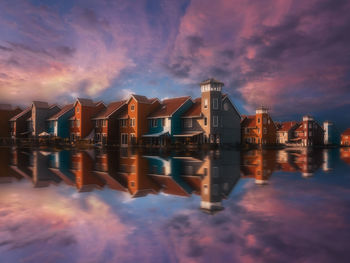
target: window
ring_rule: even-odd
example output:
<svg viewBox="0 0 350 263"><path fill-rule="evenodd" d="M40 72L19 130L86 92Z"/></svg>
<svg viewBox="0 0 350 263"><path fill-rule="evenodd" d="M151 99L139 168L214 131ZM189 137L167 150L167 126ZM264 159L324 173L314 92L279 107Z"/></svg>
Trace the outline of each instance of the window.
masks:
<svg viewBox="0 0 350 263"><path fill-rule="evenodd" d="M192 126L192 119L190 118L185 118L184 121L184 127L187 128L191 128Z"/></svg>
<svg viewBox="0 0 350 263"><path fill-rule="evenodd" d="M311 130L312 126L312 123L309 123L309 127Z"/></svg>
<svg viewBox="0 0 350 263"><path fill-rule="evenodd" d="M76 127L80 127L80 120L76 120Z"/></svg>
<svg viewBox="0 0 350 263"><path fill-rule="evenodd" d="M207 109L208 107L208 99L205 99L204 102L204 108Z"/></svg>
<svg viewBox="0 0 350 263"><path fill-rule="evenodd" d="M219 116L215 115L213 117L213 127L218 127L218 117Z"/></svg>
<svg viewBox="0 0 350 263"><path fill-rule="evenodd" d="M227 111L229 110L229 105L230 104L226 103L224 105L224 110Z"/></svg>
<svg viewBox="0 0 350 263"><path fill-rule="evenodd" d="M103 127L106 127L107 125L107 120L103 120L102 125L103 123Z"/></svg>
<svg viewBox="0 0 350 263"><path fill-rule="evenodd" d="M270 124L270 119L268 119L268 124Z"/></svg>
<svg viewBox="0 0 350 263"><path fill-rule="evenodd" d="M123 145L127 145L128 143L128 134L124 133L122 133L121 136L121 144Z"/></svg>
<svg viewBox="0 0 350 263"><path fill-rule="evenodd" d="M157 127L158 126L157 123L157 119L152 119L151 122L151 127Z"/></svg>
<svg viewBox="0 0 350 263"><path fill-rule="evenodd" d="M248 134L249 130L248 128L243 129L245 130L245 134Z"/></svg>
<svg viewBox="0 0 350 263"><path fill-rule="evenodd" d="M135 127L135 121L136 123L135 118L131 118L130 121L130 127Z"/></svg>
<svg viewBox="0 0 350 263"><path fill-rule="evenodd" d="M213 100L213 109L217 110L218 108L218 100L219 99L215 98Z"/></svg>
<svg viewBox="0 0 350 263"><path fill-rule="evenodd" d="M260 133L260 128L257 129L258 133L259 135Z"/></svg>
<svg viewBox="0 0 350 263"><path fill-rule="evenodd" d="M266 124L267 122L267 121L266 117L263 117L263 124Z"/></svg>
<svg viewBox="0 0 350 263"><path fill-rule="evenodd" d="M307 124L305 122L304 127L305 130L307 128Z"/></svg>
<svg viewBox="0 0 350 263"><path fill-rule="evenodd" d="M135 105L131 105L130 109L132 110L130 111L134 111L135 109Z"/></svg>
<svg viewBox="0 0 350 263"><path fill-rule="evenodd" d="M258 123L260 123L260 118L258 118Z"/></svg>
<svg viewBox="0 0 350 263"><path fill-rule="evenodd" d="M132 144L135 144L136 142L136 137L134 133L131 133L130 136L130 140Z"/></svg>
<svg viewBox="0 0 350 263"><path fill-rule="evenodd" d="M205 117L204 120L204 126L207 126L207 117Z"/></svg>
<svg viewBox="0 0 350 263"><path fill-rule="evenodd" d="M214 178L219 177L219 168L217 167L213 167L213 176Z"/></svg>
<svg viewBox="0 0 350 263"><path fill-rule="evenodd" d="M121 124L122 127L126 127L127 125L127 119L122 119L120 120Z"/></svg>
<svg viewBox="0 0 350 263"><path fill-rule="evenodd" d="M263 130L264 134L267 134L267 130L265 126Z"/></svg>
<svg viewBox="0 0 350 263"><path fill-rule="evenodd" d="M98 124L98 120L96 120L95 122L95 126L97 129L99 125Z"/></svg>
<svg viewBox="0 0 350 263"><path fill-rule="evenodd" d="M77 107L76 110L77 113L79 113L79 107Z"/></svg>

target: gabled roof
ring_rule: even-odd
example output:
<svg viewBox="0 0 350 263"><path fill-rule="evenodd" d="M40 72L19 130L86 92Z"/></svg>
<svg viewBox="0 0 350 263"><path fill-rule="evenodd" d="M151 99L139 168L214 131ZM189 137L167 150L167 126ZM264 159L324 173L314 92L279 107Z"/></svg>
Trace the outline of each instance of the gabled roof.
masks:
<svg viewBox="0 0 350 263"><path fill-rule="evenodd" d="M21 112L10 119L10 121L15 121L19 118L26 114L27 113L31 111L31 107L29 107L27 108Z"/></svg>
<svg viewBox="0 0 350 263"><path fill-rule="evenodd" d="M199 117L201 116L201 98L197 98L194 100L194 104L183 114L182 118Z"/></svg>
<svg viewBox="0 0 350 263"><path fill-rule="evenodd" d="M108 118L108 117L119 109L124 105L126 104L126 101L124 99L123 101L119 101L113 102L108 105L106 109L96 115L93 119L104 119Z"/></svg>
<svg viewBox="0 0 350 263"><path fill-rule="evenodd" d="M228 95L229 94L223 94L222 97L222 101L224 101L226 99L229 101L237 113L240 117L242 120L242 116L241 114L238 110L235 105L231 100Z"/></svg>
<svg viewBox="0 0 350 263"><path fill-rule="evenodd" d="M180 97L176 98L166 99L161 102L161 106L155 111L149 115L149 118L168 117L173 115L186 101L191 99L191 97L187 96L183 97Z"/></svg>
<svg viewBox="0 0 350 263"><path fill-rule="evenodd" d="M49 108L49 104L47 102L37 101L33 101L32 105L36 107L37 108Z"/></svg>
<svg viewBox="0 0 350 263"><path fill-rule="evenodd" d="M285 122L281 123L278 127L278 130L276 131L281 132L288 132L291 128L295 127L298 123L295 121L288 121L290 122Z"/></svg>
<svg viewBox="0 0 350 263"><path fill-rule="evenodd" d="M159 101L158 98L153 98L149 99L145 96L140 95L132 94L127 101L128 104L133 97L137 102L142 103L148 104L152 104L157 101Z"/></svg>
<svg viewBox="0 0 350 263"><path fill-rule="evenodd" d="M250 115L252 116L245 116L243 120L242 119L241 127L244 128L256 128L256 120L255 115Z"/></svg>
<svg viewBox="0 0 350 263"><path fill-rule="evenodd" d="M78 102L83 106L94 107L95 105L91 99L81 98L77 98L76 103L74 105Z"/></svg>
<svg viewBox="0 0 350 263"><path fill-rule="evenodd" d="M342 134L342 135L346 135L346 136L350 135L350 128L346 129Z"/></svg>
<svg viewBox="0 0 350 263"><path fill-rule="evenodd" d="M60 111L49 118L48 120L58 120L58 118L59 118L72 109L73 109L74 105L72 104L67 104L69 105L65 105Z"/></svg>
<svg viewBox="0 0 350 263"><path fill-rule="evenodd" d="M218 84L224 85L224 83L219 81L214 78L209 78L211 79L208 79L204 81L201 82L200 85L211 84L215 84L213 83Z"/></svg>

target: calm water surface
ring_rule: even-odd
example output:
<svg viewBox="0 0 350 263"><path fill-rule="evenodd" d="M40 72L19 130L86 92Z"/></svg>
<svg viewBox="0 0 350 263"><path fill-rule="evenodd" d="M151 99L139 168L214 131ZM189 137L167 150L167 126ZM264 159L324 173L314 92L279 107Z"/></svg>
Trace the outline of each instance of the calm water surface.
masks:
<svg viewBox="0 0 350 263"><path fill-rule="evenodd" d="M240 152L236 151L216 151L197 153L155 153L143 151L60 151L0 148L0 262L189 262L350 262L350 149L324 150L293 149L277 151L273 150Z"/></svg>

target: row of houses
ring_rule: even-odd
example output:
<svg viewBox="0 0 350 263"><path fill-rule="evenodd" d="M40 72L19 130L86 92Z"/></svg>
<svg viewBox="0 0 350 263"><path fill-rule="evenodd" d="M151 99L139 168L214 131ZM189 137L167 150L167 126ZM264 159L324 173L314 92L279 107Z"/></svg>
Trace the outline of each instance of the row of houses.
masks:
<svg viewBox="0 0 350 263"><path fill-rule="evenodd" d="M79 98L72 104L67 105L61 108L56 105L49 105L48 103L35 101L30 107L13 116L9 119L10 127L10 137L16 138L50 136L64 138L68 138L72 141L83 140L90 140L104 144L109 144L125 146L132 145L149 144L166 145L172 143L210 143L240 145L240 127L241 115L228 96L222 93L223 83L214 79L209 79L200 83L201 97L193 99L189 96L160 100L156 98L148 98L144 96L133 94L128 99L114 102L106 105L101 101L95 102L90 99Z"/></svg>
<svg viewBox="0 0 350 263"><path fill-rule="evenodd" d="M350 146L350 129L346 130L340 137L340 135L334 123L330 121L326 121L321 125L311 116L307 115L303 117L301 121L297 121L277 122L272 120L267 108L261 107L256 110L256 115L244 116L243 117L241 125L242 144L249 145L275 145L298 146L304 146L339 145Z"/></svg>
<svg viewBox="0 0 350 263"><path fill-rule="evenodd" d="M88 140L96 143L125 146L134 145L167 145L176 143L181 144L198 144L207 143L211 144L250 145L277 145L300 146L331 145L339 144L340 137L333 122L325 121L322 126L311 116L304 116L301 121L279 122L273 121L267 109L263 107L257 109L255 115L247 116L242 116L236 107L227 95L222 93L223 83L214 79L209 79L200 83L201 97L194 99L188 96L161 100L134 94L127 99L113 102L107 105L101 101L95 102L90 99L79 98L73 103L61 107L44 102L34 101L31 106L21 112L18 108L0 111L1 128L1 137L23 138L30 137L42 137L49 136L70 139L71 141ZM341 145L350 146L350 128L341 137Z"/></svg>

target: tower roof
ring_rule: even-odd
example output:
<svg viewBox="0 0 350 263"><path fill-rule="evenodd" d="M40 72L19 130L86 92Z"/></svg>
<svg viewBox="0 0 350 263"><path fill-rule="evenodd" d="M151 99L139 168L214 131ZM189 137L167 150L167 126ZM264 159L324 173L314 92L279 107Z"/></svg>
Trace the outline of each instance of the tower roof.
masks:
<svg viewBox="0 0 350 263"><path fill-rule="evenodd" d="M208 79L200 83L200 85L211 84L219 84L223 86L224 84L224 83L219 81L214 78L209 78L211 79Z"/></svg>

